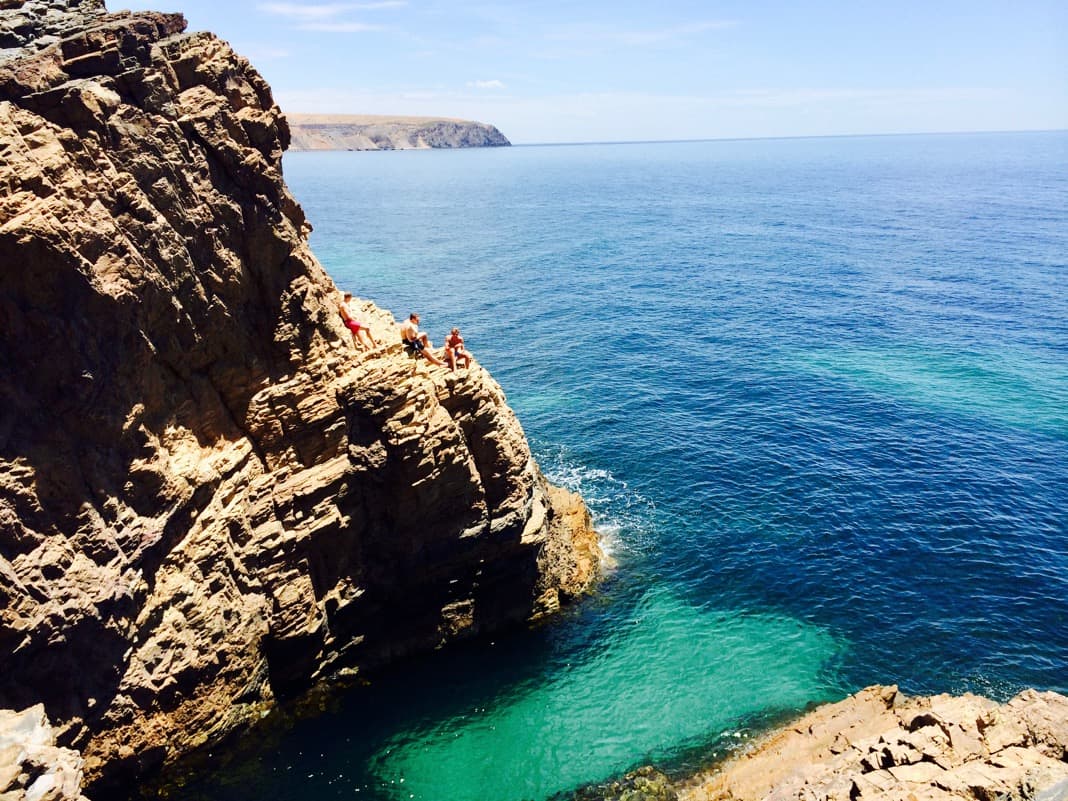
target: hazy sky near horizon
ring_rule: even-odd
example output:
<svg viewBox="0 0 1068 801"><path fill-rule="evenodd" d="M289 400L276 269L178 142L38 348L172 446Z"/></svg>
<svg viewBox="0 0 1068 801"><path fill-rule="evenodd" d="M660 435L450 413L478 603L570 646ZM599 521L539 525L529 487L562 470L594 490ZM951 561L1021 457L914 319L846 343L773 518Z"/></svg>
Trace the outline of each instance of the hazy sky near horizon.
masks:
<svg viewBox="0 0 1068 801"><path fill-rule="evenodd" d="M880 2L824 0L800 3L729 0L592 1L368 0L361 2L265 2L249 0L108 0L108 10L147 9L184 12L191 30L211 30L251 60L272 85L278 104L287 112L417 115L459 117L495 124L513 143L608 141L1068 128L1068 4L1061 0L966 0Z"/></svg>

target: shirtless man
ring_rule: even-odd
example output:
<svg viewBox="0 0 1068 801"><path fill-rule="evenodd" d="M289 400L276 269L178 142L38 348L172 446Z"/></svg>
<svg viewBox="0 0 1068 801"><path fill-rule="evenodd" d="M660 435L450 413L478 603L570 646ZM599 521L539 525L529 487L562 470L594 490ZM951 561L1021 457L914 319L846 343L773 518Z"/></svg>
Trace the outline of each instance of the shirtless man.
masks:
<svg viewBox="0 0 1068 801"><path fill-rule="evenodd" d="M466 352L463 338L458 328L453 328L445 341L445 357L449 364L452 371L455 372L456 368L456 362L462 360L464 369L469 369L471 359L470 355Z"/></svg>
<svg viewBox="0 0 1068 801"><path fill-rule="evenodd" d="M344 293L343 300L338 306L338 311L343 320L345 325L351 332L354 344L359 349L370 349L378 345L368 327L356 321L353 316L349 305L353 297L351 293ZM365 345L362 339L363 334L368 338L369 342Z"/></svg>
<svg viewBox="0 0 1068 801"><path fill-rule="evenodd" d="M444 362L434 356L430 349L431 344L426 333L418 330L419 318L418 314L412 312L407 321L401 325L400 332L402 340L407 348L417 354L422 354L429 362L444 367Z"/></svg>

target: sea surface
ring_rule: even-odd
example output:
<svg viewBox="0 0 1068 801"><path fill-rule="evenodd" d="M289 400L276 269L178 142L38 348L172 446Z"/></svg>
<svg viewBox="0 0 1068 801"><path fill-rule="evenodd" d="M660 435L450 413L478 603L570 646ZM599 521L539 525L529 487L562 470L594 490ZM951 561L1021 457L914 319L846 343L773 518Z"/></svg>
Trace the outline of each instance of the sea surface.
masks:
<svg viewBox="0 0 1068 801"><path fill-rule="evenodd" d="M716 758L790 714L873 683L897 683L907 694L975 691L1003 701L1027 686L1068 692L1068 132L519 147L480 150L288 154L285 177L315 227L311 247L340 286L404 317L417 310L436 345L459 325L471 350L501 383L547 476L584 494L615 565L598 591L555 623L420 658L342 697L321 714L244 745L223 771L194 777L173 799L224 801L314 799L461 801L539 801L649 762L682 773Z"/></svg>

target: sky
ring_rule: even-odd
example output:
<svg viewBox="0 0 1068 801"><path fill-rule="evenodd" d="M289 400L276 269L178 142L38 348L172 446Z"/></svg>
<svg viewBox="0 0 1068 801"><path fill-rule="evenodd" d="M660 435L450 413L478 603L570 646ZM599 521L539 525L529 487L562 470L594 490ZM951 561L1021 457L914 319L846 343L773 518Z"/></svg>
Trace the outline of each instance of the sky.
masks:
<svg viewBox="0 0 1068 801"><path fill-rule="evenodd" d="M226 40L266 77L283 112L375 114L457 117L493 124L515 144L942 132L1068 129L1068 3L1063 0L899 0L846 0L798 2L750 0L569 0L366 0L362 2L267 2L244 0L107 0L108 9L179 11L187 17L190 31L207 30Z"/></svg>

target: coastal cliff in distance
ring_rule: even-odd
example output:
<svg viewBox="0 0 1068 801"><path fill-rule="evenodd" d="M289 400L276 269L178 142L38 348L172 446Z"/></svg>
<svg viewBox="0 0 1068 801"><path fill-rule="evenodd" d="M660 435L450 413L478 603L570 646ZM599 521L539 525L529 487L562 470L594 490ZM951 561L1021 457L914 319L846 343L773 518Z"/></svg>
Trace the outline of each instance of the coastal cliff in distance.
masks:
<svg viewBox="0 0 1068 801"><path fill-rule="evenodd" d="M358 312L384 346L357 352L337 313L338 290L308 248L309 224L282 180L282 157L290 132L261 75L209 32L188 34L182 15L145 12L109 14L94 0L0 0L0 467L0 708L17 711L0 718L62 754L82 759L91 794L219 739L314 684L375 669L407 654L546 616L591 584L600 552L582 499L545 481L497 382L477 364L456 373L411 361L400 345L392 314L362 300ZM41 768L5 762L24 753L0 730L2 778L41 785Z"/></svg>
<svg viewBox="0 0 1068 801"><path fill-rule="evenodd" d="M404 117L365 115L333 115L287 114L292 139L290 149L295 151L316 150L385 150L486 147L510 146L510 142L496 127L482 123L456 119L424 117Z"/></svg>

